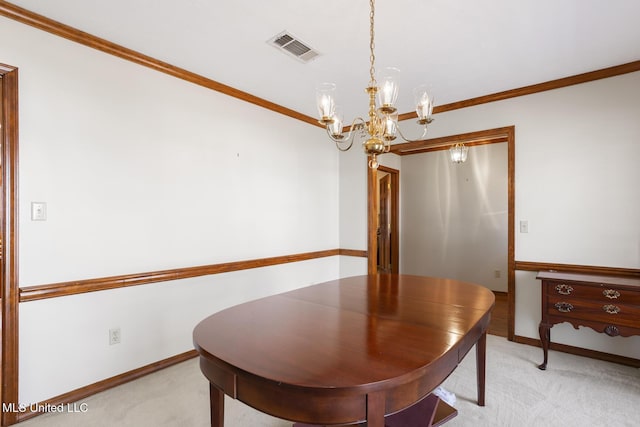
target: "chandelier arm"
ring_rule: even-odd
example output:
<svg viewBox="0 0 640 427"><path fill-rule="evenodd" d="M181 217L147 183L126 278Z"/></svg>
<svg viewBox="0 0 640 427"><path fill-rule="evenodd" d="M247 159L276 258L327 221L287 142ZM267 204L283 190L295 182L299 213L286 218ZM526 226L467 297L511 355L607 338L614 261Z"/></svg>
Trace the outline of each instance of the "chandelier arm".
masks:
<svg viewBox="0 0 640 427"><path fill-rule="evenodd" d="M399 124L396 128L397 131L402 140L406 142L416 142L424 140L426 136L427 132L427 126L423 124L423 132L421 136L417 139L409 139L405 137L401 130Z"/></svg>
<svg viewBox="0 0 640 427"><path fill-rule="evenodd" d="M336 147L339 151L345 152L349 150L352 147L354 139L352 137L349 141L348 139L349 143L348 146L344 147L343 148L340 144L347 141L335 141Z"/></svg>
<svg viewBox="0 0 640 427"><path fill-rule="evenodd" d="M340 133L341 138L338 138L334 137L330 130L328 126L324 129L326 130L327 134L332 141L338 143L343 143L351 139L351 130L347 133L346 137L341 134Z"/></svg>
<svg viewBox="0 0 640 427"><path fill-rule="evenodd" d="M328 126L325 129L329 137L332 141L336 143L336 147L341 151L348 151L352 146L355 139L355 134L358 132L364 132L366 127L366 123L364 119L360 117L356 117L352 122L346 135L339 135L343 138L338 138L334 137L330 130ZM348 146L344 147L339 144L346 144L348 141Z"/></svg>

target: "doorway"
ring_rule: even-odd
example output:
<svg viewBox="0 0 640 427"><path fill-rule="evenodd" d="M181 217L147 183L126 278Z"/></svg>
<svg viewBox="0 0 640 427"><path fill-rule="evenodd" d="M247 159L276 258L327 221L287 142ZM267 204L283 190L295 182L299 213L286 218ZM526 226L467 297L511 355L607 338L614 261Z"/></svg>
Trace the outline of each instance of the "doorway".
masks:
<svg viewBox="0 0 640 427"><path fill-rule="evenodd" d="M399 171L385 166L379 166L377 175L378 201L378 214L376 263L378 272L385 273L399 273Z"/></svg>
<svg viewBox="0 0 640 427"><path fill-rule="evenodd" d="M507 279L507 309L508 313L507 330L507 338L513 341L515 334L515 221L515 126L499 128L407 143L395 144L391 146L391 152L401 156L447 149L452 145L459 142L469 146L507 142L507 148ZM372 189L376 188L370 184L369 189L369 249L369 254L377 254L377 221L371 221L372 217L377 218L378 193ZM377 182L377 171L369 171L369 182ZM373 264L372 257L370 257L369 265ZM371 210L372 206L376 208L372 214Z"/></svg>

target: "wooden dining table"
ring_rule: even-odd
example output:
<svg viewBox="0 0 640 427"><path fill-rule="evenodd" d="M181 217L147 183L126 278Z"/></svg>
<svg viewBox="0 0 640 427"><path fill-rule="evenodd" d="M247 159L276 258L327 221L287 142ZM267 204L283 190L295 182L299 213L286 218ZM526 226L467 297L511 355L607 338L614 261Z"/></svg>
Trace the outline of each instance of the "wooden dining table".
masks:
<svg viewBox="0 0 640 427"><path fill-rule="evenodd" d="M224 427L224 394L267 414L294 422L318 425L339 425L365 423L369 427L385 427L385 416L401 413L426 397L449 376L472 347L476 346L478 405L485 405L485 373L486 333L495 299L491 290L475 284L448 279L406 275L376 274L339 279L244 303L218 312L202 320L194 329L193 339L200 358L200 367L210 384L211 427Z"/></svg>

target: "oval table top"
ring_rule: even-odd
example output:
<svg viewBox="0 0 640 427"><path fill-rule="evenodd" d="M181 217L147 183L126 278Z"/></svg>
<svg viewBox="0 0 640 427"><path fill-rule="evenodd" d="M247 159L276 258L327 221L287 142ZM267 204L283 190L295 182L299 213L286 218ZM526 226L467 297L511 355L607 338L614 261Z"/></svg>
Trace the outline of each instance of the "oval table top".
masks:
<svg viewBox="0 0 640 427"><path fill-rule="evenodd" d="M201 357L201 369L213 386L230 396L271 415L295 421L319 424L334 424L370 421L368 425L381 425L371 421L374 400L383 407L374 411L390 414L399 411L424 397L447 377L476 342L485 337L495 297L490 290L478 285L447 279L402 275L379 274L344 278L256 300L226 309L204 319L194 330L194 344Z"/></svg>

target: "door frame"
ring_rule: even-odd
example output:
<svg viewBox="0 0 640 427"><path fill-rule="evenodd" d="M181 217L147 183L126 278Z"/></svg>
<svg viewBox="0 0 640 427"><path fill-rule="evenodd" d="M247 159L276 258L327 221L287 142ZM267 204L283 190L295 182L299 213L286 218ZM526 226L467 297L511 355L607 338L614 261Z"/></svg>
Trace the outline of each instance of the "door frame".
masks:
<svg viewBox="0 0 640 427"><path fill-rule="evenodd" d="M2 128L0 133L2 178L1 218L0 235L2 245L0 265L1 271L0 281L2 296L1 310L2 320L2 364L0 392L2 404L15 404L14 408L18 408L18 341L19 337L18 318L19 293L18 282L18 116L18 68L0 63L0 83L2 87ZM0 425L7 426L18 422L18 415L17 411L3 411L0 420Z"/></svg>

